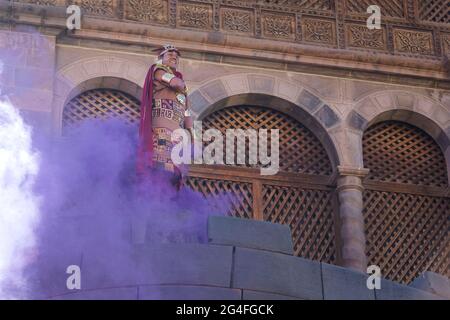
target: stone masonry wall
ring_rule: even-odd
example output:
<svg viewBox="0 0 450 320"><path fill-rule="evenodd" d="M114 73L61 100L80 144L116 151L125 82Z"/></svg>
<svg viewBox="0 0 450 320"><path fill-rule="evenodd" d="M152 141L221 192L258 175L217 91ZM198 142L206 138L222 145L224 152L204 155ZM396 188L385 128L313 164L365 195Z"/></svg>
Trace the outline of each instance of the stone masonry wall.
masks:
<svg viewBox="0 0 450 320"><path fill-rule="evenodd" d="M21 110L23 115L30 123L51 133L51 118L53 94L53 86L55 71L56 47L55 37L26 32L13 32L0 30L0 95L7 95L11 102Z"/></svg>
<svg viewBox="0 0 450 320"><path fill-rule="evenodd" d="M240 300L274 300L309 299L313 300L358 299L370 300L413 299L442 299L450 287L448 281L441 284L441 288L434 287L432 293L382 279L381 290L368 290L366 283L368 275L340 267L292 256L293 250L289 227L283 225L226 217L211 217L208 226L209 244L146 244L136 245L137 258L134 265L121 277L108 277L96 262L96 257L84 257L81 263L82 291L70 292L64 288L65 282L63 278L55 287L60 287L51 299L133 299ZM113 256L110 264L114 263Z"/></svg>

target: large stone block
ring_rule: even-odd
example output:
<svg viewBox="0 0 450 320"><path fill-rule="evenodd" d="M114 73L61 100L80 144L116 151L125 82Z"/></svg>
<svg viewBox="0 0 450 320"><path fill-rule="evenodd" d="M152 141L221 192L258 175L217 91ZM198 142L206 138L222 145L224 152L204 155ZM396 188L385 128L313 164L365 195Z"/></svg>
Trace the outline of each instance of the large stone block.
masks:
<svg viewBox="0 0 450 320"><path fill-rule="evenodd" d="M142 244L127 251L126 248L119 249L113 255L95 256L84 255L82 264L83 288L90 289L136 285L170 284L215 286L230 287L232 259L232 247L196 244Z"/></svg>
<svg viewBox="0 0 450 320"><path fill-rule="evenodd" d="M307 90L303 90L303 91L300 95L297 102L302 106L306 108L307 110L311 112L315 112L321 103L321 102L320 98L319 98L308 91Z"/></svg>
<svg viewBox="0 0 450 320"><path fill-rule="evenodd" d="M251 92L258 92L266 94L272 94L274 90L275 80L274 78L266 76L261 76L252 75L248 76L248 81Z"/></svg>
<svg viewBox="0 0 450 320"><path fill-rule="evenodd" d="M209 106L209 102L208 101L199 91L195 91L188 97L192 108L194 112L199 113L200 113Z"/></svg>
<svg viewBox="0 0 450 320"><path fill-rule="evenodd" d="M441 298L428 292L416 289L408 286L393 282L388 280L382 279L381 282L381 289L375 290L375 296L377 300L437 300L441 299Z"/></svg>
<svg viewBox="0 0 450 320"><path fill-rule="evenodd" d="M432 272L425 272L414 280L410 285L411 287L425 291L442 297L446 299L450 299L450 280L446 277L442 275Z"/></svg>
<svg viewBox="0 0 450 320"><path fill-rule="evenodd" d="M400 108L413 109L414 106L415 96L411 94L405 93L400 93L396 95L397 100L397 104Z"/></svg>
<svg viewBox="0 0 450 320"><path fill-rule="evenodd" d="M374 290L367 289L367 283L368 275L363 273L357 272L341 267L333 265L322 263L322 275L324 295L324 300L375 300Z"/></svg>
<svg viewBox="0 0 450 320"><path fill-rule="evenodd" d="M202 88L202 92L207 95L210 100L212 101L216 101L220 99L224 98L228 96L228 94L223 83L219 80L215 80Z"/></svg>
<svg viewBox="0 0 450 320"><path fill-rule="evenodd" d="M142 300L241 300L241 290L235 289L215 287L197 286L176 286L170 285L168 286L141 286L139 289L139 299Z"/></svg>
<svg viewBox="0 0 450 320"><path fill-rule="evenodd" d="M125 287L123 288L111 288L98 290L84 291L79 291L65 295L54 297L50 300L138 300L138 287Z"/></svg>
<svg viewBox="0 0 450 320"><path fill-rule="evenodd" d="M44 112L25 110L20 110L20 113L24 120L26 124L30 125L33 129L34 134L35 133L47 135L51 133L52 125L52 114L48 112Z"/></svg>
<svg viewBox="0 0 450 320"><path fill-rule="evenodd" d="M301 300L301 299L289 296L283 295L264 292L247 290L243 290L243 293L242 300Z"/></svg>
<svg viewBox="0 0 450 320"><path fill-rule="evenodd" d="M46 253L40 258L44 260L38 262L39 266L28 281L32 288L31 292L30 299L46 299L74 292L67 288L67 281L71 274L66 273L69 266L81 266L82 260L82 254L76 250L66 250L63 252L59 252L56 262L54 259L53 253L48 254ZM83 279L81 276L81 285L83 285ZM49 261L54 261L51 263L46 263Z"/></svg>
<svg viewBox="0 0 450 320"><path fill-rule="evenodd" d="M261 291L304 299L323 299L322 286L319 262L310 261L302 258L294 257L283 254L251 249L237 248L236 247L232 287L237 288L246 289L256 291Z"/></svg>
<svg viewBox="0 0 450 320"><path fill-rule="evenodd" d="M22 68L18 67L15 70L15 85L18 87L31 88L37 90L53 90L53 81L54 77L52 69L31 68L33 67Z"/></svg>
<svg viewBox="0 0 450 320"><path fill-rule="evenodd" d="M0 64L0 95L7 93L5 92L1 93L1 90L5 90L3 88L7 86L11 87L15 86L15 68L11 66Z"/></svg>
<svg viewBox="0 0 450 320"><path fill-rule="evenodd" d="M21 109L25 109L37 111L47 112L51 112L53 94L51 90L38 90L21 87L13 87L11 91L6 93L9 97L12 104L16 107Z"/></svg>
<svg viewBox="0 0 450 320"><path fill-rule="evenodd" d="M328 105L324 105L319 109L315 115L326 128L329 128L333 126L339 122L339 117Z"/></svg>
<svg viewBox="0 0 450 320"><path fill-rule="evenodd" d="M278 92L279 96L284 98L289 101L295 102L296 97L299 95L299 88L298 86L288 82L284 81L280 81L278 84Z"/></svg>
<svg viewBox="0 0 450 320"><path fill-rule="evenodd" d="M224 80L224 82L229 89L230 95L236 95L249 92L249 88L248 81L247 77L244 76L240 74L235 75L227 76Z"/></svg>
<svg viewBox="0 0 450 320"><path fill-rule="evenodd" d="M286 225L277 224L266 222L237 218L229 217L211 216L208 221L208 237L210 242L214 244L230 245L279 252L289 254L293 254L293 246L290 228Z"/></svg>
<svg viewBox="0 0 450 320"><path fill-rule="evenodd" d="M354 129L363 131L366 127L368 122L363 116L358 113L354 111L351 111L348 117L348 125Z"/></svg>
<svg viewBox="0 0 450 320"><path fill-rule="evenodd" d="M318 75L298 74L293 77L293 78L301 82L308 90L316 93L324 99L330 99L335 100L339 99L340 83L341 79L337 79L343 74L340 72L338 72L334 75L338 76L336 78L317 76ZM310 71L306 72L309 73L312 71L311 67L307 67ZM315 69L319 72L319 69Z"/></svg>

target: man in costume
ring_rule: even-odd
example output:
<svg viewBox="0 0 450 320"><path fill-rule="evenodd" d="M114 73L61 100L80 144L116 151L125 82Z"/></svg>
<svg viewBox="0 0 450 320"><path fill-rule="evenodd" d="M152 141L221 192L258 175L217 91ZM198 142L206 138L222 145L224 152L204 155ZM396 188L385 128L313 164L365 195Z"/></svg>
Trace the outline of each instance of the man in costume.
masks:
<svg viewBox="0 0 450 320"><path fill-rule="evenodd" d="M187 99L187 88L181 73L177 71L180 55L178 49L171 45L166 45L155 50L158 54L158 60L150 68L145 81L141 102L141 114L139 136L139 146L137 164L137 174L143 180L152 173L171 172L171 183L179 190L182 183L182 171L172 162L171 153L173 147L178 141L172 137L173 131L181 128L192 129L192 122Z"/></svg>

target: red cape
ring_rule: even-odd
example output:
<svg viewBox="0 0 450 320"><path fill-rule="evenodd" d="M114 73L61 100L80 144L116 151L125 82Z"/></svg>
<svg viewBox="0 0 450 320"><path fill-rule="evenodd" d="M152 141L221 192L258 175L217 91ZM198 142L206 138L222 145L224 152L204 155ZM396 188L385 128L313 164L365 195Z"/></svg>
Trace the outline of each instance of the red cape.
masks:
<svg viewBox="0 0 450 320"><path fill-rule="evenodd" d="M152 160L153 148L152 119L153 93L153 76L155 71L156 63L150 67L150 68L147 74L144 85L142 94L140 112L141 111L139 133L139 141L137 159L137 164L136 168L138 175L145 175L151 168L153 164ZM175 71L174 74L179 78L183 79L182 73Z"/></svg>

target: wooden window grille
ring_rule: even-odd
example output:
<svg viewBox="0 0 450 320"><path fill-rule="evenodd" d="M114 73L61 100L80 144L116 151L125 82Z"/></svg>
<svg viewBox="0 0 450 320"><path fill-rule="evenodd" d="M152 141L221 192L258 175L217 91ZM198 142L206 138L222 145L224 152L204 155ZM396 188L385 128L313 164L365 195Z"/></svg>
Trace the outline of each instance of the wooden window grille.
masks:
<svg viewBox="0 0 450 320"><path fill-rule="evenodd" d="M406 5L405 0L380 0L376 1L372 0L346 0L346 9L349 14L367 15L367 8L372 5L376 5L380 7L382 15L385 16L399 18L404 18L406 15Z"/></svg>
<svg viewBox="0 0 450 320"><path fill-rule="evenodd" d="M450 23L450 2L447 0L417 0L419 10L419 14L420 20L429 22L444 23Z"/></svg>
<svg viewBox="0 0 450 320"><path fill-rule="evenodd" d="M332 263L336 262L336 237L334 220L336 207L334 188L330 185L332 170L332 165L323 146L313 133L296 120L280 112L267 108L251 106L238 106L219 110L207 116L203 121L203 130L214 128L225 134L227 129L280 129L280 172L274 176L260 176L259 165L217 165L211 166L195 165L191 167L187 184L193 189L206 194L217 194L224 191L231 192L240 201L235 203L229 215L286 224L291 227L295 254L310 259ZM250 151L246 148L246 155Z"/></svg>
<svg viewBox="0 0 450 320"><path fill-rule="evenodd" d="M372 126L365 132L363 140L364 164L372 171L365 180L364 205L364 212L367 240L367 252L369 263L380 266L383 276L394 281L409 283L424 271L431 271L450 276L449 264L450 248L450 200L446 164L442 151L435 141L423 131L409 124L393 121L386 121Z"/></svg>
<svg viewBox="0 0 450 320"><path fill-rule="evenodd" d="M88 118L98 118L102 119L114 117L119 117L130 123L135 123L139 121L140 117L140 101L128 94L121 91L110 89L94 89L82 93L71 100L65 107L63 113L63 127L68 127Z"/></svg>
<svg viewBox="0 0 450 320"><path fill-rule="evenodd" d="M280 156L280 170L287 172L326 175L330 175L332 171L331 163L325 150L320 142L313 133L294 119L283 114L267 108L244 106L239 107L226 108L212 114L203 120L203 124L204 130L212 128L217 129L225 136L227 129L279 129L280 140L279 144L280 148L279 152ZM248 144L246 150L247 160L248 158ZM270 139L268 151L270 151ZM246 167L252 166L247 163ZM225 151L224 153L224 164L225 162ZM252 167L259 167L258 164ZM270 131L268 135L270 138Z"/></svg>
<svg viewBox="0 0 450 320"><path fill-rule="evenodd" d="M289 225L292 231L295 254L299 256L329 263L336 263L335 218L335 198L334 189L331 184L332 166L325 149L313 133L296 120L282 113L267 108L248 106L239 106L220 110L211 114L203 120L203 130L214 128L224 133L226 129L280 129L280 173L275 176L261 176L259 166L242 165L238 166L214 165L216 166L192 165L186 181L187 186L215 199L226 194L230 204L230 215L244 218L270 221ZM67 105L63 114L63 125L69 126L88 118L98 118L121 117L132 123L139 121L139 101L127 94L116 90L106 89L95 89L83 93L71 100Z"/></svg>

